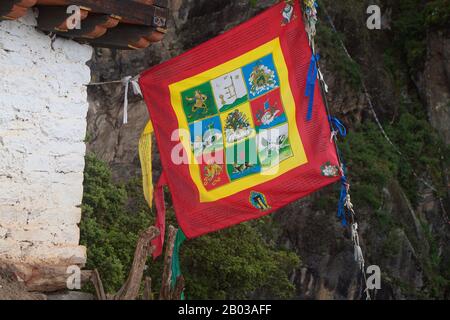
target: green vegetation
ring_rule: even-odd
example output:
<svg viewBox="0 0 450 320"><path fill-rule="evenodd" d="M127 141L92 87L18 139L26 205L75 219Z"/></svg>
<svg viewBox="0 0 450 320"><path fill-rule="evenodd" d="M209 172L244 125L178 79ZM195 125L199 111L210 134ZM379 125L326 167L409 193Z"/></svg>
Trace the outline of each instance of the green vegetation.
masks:
<svg viewBox="0 0 450 320"><path fill-rule="evenodd" d="M401 0L396 2L393 12L392 19L392 25L394 38L392 45L396 51L400 52L402 56L406 57L407 64L413 73L417 72L423 65L426 53L426 36L425 13L423 1L419 0Z"/></svg>
<svg viewBox="0 0 450 320"><path fill-rule="evenodd" d="M438 0L425 2L421 0L400 0L395 3L392 19L392 23L394 39L392 46L402 54L406 59L407 64L413 73L421 70L426 56L426 41L427 29L434 29L430 32L434 32L439 29L444 29L450 27L450 0Z"/></svg>
<svg viewBox="0 0 450 320"><path fill-rule="evenodd" d="M433 129L426 120L421 119L406 111L402 111L399 119L391 125L386 125L386 130L394 142L405 156L401 157L386 141L375 124L371 122L366 122L355 131L351 131L341 146L344 156L347 161L351 177L353 202L360 209L367 207L373 214L372 219L379 235L383 237L380 256L385 257L397 257L400 249L399 236L403 230L416 251L423 267L426 280L424 292L415 292L408 286L401 286L401 282L393 284L402 288L403 292L411 297L434 298L442 298L446 288L450 286L449 268L440 258L439 248L436 237L427 225L423 224L423 233L426 241L418 239L416 231L402 220L402 216L389 214L383 211L384 198L383 189L393 181L397 181L415 208L420 199L419 187L421 184L413 174L413 169L420 175L426 173L431 177L431 181L440 195L445 197L446 186L441 177L442 165L448 166L450 151L443 143Z"/></svg>
<svg viewBox="0 0 450 320"><path fill-rule="evenodd" d="M272 298L291 298L296 289L289 281L289 276L299 265L299 257L294 253L278 248L275 244L275 239L263 231L265 226L275 223L268 217L265 224L258 221L247 223L216 233L186 242L181 251L181 267L187 283L186 296L193 299L249 298L258 291L259 296L267 295ZM115 184L112 180L110 171L107 165L91 154L86 156L83 206L82 204L83 216L81 224L81 243L88 248L87 269L98 268L107 291L111 293L116 292L125 280L132 262L135 246L139 233L153 223L152 219L154 215L145 203L139 179L133 179L125 185ZM161 257L157 262L149 261L147 273L153 278L154 289L158 293L162 270ZM175 223L173 211L168 208L168 223ZM271 227L272 232L276 227Z"/></svg>
<svg viewBox="0 0 450 320"><path fill-rule="evenodd" d="M437 299L442 298L442 294L450 285L450 278L448 274L446 274L446 270L441 270L449 267L447 266L443 266L441 257L439 251L438 239L436 237L432 232L430 227L425 221L421 221L421 227L426 239L429 246L429 258L425 260L424 267L425 271L428 276L428 295L433 298Z"/></svg>
<svg viewBox="0 0 450 320"><path fill-rule="evenodd" d="M140 204L146 202L136 201L136 186L131 183L127 186L113 184L110 171L107 166L92 155L86 155L86 161L84 187L84 194L82 208L82 220L80 225L81 237L81 243L88 247L88 256L87 269L99 268L105 286L105 290L111 293L116 292L124 282L133 258L135 246L139 233L145 229L150 223L150 213Z"/></svg>
<svg viewBox="0 0 450 320"><path fill-rule="evenodd" d="M288 281L288 276L299 263L299 259L295 254L285 251L276 250L265 241L255 227L247 223L194 240L186 245L182 260L184 268L189 297L200 299L243 299L251 297L252 293L258 292L258 297L265 296L273 298L291 298L295 289L292 283Z"/></svg>
<svg viewBox="0 0 450 320"><path fill-rule="evenodd" d="M373 208L379 208L382 202L381 190L393 179L398 180L413 205L418 203L418 182L413 173L413 169L419 174L426 172L432 177L433 184L443 195L446 187L440 177L442 161L449 152L439 136L427 121L416 117L405 109L396 123L386 125L385 129L395 145L399 147L404 157L400 156L396 151L385 139L376 125L371 122L366 122L354 131L350 131L349 135L341 145L342 151L347 162L347 166L352 173L353 182L355 186L353 196L361 203Z"/></svg>

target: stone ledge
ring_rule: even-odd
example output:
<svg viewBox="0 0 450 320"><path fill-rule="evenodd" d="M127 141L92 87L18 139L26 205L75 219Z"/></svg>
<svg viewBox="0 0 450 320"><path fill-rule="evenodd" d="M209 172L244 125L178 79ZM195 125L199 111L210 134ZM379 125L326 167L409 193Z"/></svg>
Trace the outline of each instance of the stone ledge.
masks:
<svg viewBox="0 0 450 320"><path fill-rule="evenodd" d="M0 271L5 271L14 275L19 282L23 283L26 289L33 292L54 292L68 289L67 288L67 280L71 273L67 273L67 268L71 265L66 263L54 264L37 264L12 262L0 260ZM81 284L88 282L92 274L92 271L81 271Z"/></svg>
<svg viewBox="0 0 450 320"><path fill-rule="evenodd" d="M57 265L61 264L70 265L79 265L84 266L87 258L86 253L86 249L84 246L74 245L53 245L41 242L33 243L26 241L19 242L10 240L2 240L0 243L0 261L10 264L20 263L43 264L52 264Z"/></svg>

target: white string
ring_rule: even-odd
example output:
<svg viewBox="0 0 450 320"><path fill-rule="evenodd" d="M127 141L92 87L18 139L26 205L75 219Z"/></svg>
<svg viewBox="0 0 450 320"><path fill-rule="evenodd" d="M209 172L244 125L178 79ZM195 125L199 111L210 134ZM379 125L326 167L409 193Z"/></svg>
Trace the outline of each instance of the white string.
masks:
<svg viewBox="0 0 450 320"><path fill-rule="evenodd" d="M138 75L133 77L131 76L127 76L121 79L122 80L117 80L101 82L91 83L90 83L85 86L95 86L108 84L121 83L124 87L123 113L123 124L127 124L128 122L128 98L129 86L131 82L131 84L134 95L138 95L143 96L138 82L140 75Z"/></svg>

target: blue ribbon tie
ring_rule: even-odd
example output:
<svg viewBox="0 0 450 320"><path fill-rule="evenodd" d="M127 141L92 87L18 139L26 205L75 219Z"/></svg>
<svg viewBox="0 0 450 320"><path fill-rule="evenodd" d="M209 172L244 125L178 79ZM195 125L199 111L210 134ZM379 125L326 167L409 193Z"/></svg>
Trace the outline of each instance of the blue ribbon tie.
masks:
<svg viewBox="0 0 450 320"><path fill-rule="evenodd" d="M347 133L347 130L345 126L338 118L331 116L329 116L329 120L332 126L333 130L337 131L342 137L346 137ZM338 130L335 130L336 129Z"/></svg>
<svg viewBox="0 0 450 320"><path fill-rule="evenodd" d="M315 88L318 72L317 63L318 62L320 58L318 54L314 55L314 53L311 58L310 67L309 67L307 79L306 86L305 96L310 98L309 99L307 117L307 121L311 121L312 117L314 98Z"/></svg>

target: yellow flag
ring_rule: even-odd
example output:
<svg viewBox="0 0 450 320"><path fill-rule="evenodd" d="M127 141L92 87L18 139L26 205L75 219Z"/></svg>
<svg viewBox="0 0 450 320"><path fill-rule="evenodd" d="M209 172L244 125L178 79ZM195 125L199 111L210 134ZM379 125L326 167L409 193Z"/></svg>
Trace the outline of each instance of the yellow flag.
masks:
<svg viewBox="0 0 450 320"><path fill-rule="evenodd" d="M152 140L153 126L151 121L149 121L141 135L139 142L139 154L141 165L142 176L143 182L143 188L144 196L149 206L152 207L153 194L152 171Z"/></svg>

